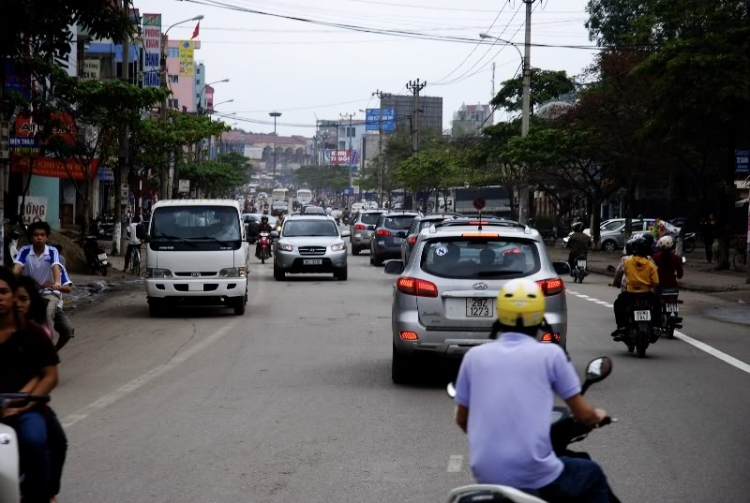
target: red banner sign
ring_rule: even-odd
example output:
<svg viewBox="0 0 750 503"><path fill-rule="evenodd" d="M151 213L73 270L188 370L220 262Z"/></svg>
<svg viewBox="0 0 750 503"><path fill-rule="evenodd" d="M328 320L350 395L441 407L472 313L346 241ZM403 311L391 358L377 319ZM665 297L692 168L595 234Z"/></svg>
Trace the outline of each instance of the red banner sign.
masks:
<svg viewBox="0 0 750 503"><path fill-rule="evenodd" d="M76 129L74 120L71 115L63 112L56 112L51 114L51 119L55 124L53 127L51 134L60 136L68 143L72 145L75 140ZM20 137L28 137L33 136L42 131L42 127L37 123L32 122L31 118L27 116L19 116L15 122L15 136Z"/></svg>
<svg viewBox="0 0 750 503"><path fill-rule="evenodd" d="M31 173L37 176L41 176L82 180L87 179L92 180L96 179L99 162L97 158L87 168L75 161L70 159L63 161L57 159L45 157L38 157L32 158L27 156L21 156L13 155L11 158L11 171L17 173ZM31 164L33 158L33 168Z"/></svg>

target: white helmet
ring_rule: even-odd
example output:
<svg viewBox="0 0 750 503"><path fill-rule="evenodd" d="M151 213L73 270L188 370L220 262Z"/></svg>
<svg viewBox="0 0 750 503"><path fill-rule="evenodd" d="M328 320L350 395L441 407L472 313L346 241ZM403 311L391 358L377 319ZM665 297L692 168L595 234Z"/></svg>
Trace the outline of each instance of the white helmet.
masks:
<svg viewBox="0 0 750 503"><path fill-rule="evenodd" d="M670 236L665 236L661 238L660 238L657 243L657 247L662 250L672 249L674 245L674 241L672 237Z"/></svg>

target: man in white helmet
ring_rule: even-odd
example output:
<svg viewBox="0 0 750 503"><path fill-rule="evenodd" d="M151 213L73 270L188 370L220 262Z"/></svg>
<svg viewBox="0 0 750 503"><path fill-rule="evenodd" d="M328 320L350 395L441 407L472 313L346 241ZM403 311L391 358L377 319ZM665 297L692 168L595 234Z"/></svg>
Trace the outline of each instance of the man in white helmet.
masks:
<svg viewBox="0 0 750 503"><path fill-rule="evenodd" d="M456 384L456 421L468 437L472 472L479 483L505 485L536 494L547 502L605 503L610 501L610 491L605 475L596 463L586 459L557 457L552 448L550 436L550 413L554 405L554 394L566 401L575 419L591 427L598 425L607 415L603 410L595 409L583 399L579 379L564 350L559 345L542 343L535 339L545 315L545 297L538 284L527 279L514 279L505 284L497 298L497 318L491 337L497 341L471 348L464 357Z"/></svg>

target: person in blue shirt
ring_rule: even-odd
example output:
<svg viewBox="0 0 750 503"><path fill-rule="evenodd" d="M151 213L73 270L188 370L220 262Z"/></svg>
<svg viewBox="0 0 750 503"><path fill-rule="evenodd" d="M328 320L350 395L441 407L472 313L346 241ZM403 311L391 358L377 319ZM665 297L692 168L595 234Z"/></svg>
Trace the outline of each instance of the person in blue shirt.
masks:
<svg viewBox="0 0 750 503"><path fill-rule="evenodd" d="M607 415L603 410L593 408L582 398L580 382L574 368L563 349L559 345L541 343L535 338L544 319L545 297L538 284L525 278L508 281L499 293L497 301L497 319L491 337L497 341L471 348L464 357L456 384L456 421L468 438L472 472L479 483L505 485L537 495L548 502L605 503L610 501L610 490L604 473L596 463L586 459L557 457L551 445L550 432L550 417L555 395L566 401L575 419L591 427L598 425Z"/></svg>

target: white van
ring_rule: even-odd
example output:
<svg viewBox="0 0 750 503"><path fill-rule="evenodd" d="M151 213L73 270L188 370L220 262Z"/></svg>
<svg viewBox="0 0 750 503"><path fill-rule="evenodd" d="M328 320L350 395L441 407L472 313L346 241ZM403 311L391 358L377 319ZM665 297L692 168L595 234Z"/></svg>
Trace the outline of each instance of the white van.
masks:
<svg viewBox="0 0 750 503"><path fill-rule="evenodd" d="M179 304L204 305L221 305L233 308L236 315L244 315L248 292L247 269L250 251L241 217L241 209L238 203L232 200L168 200L154 205L147 240L147 296L150 316L159 316L167 306Z"/></svg>
<svg viewBox="0 0 750 503"><path fill-rule="evenodd" d="M296 194L296 200L299 205L310 204L313 200L313 194L311 190L307 189L299 189Z"/></svg>
<svg viewBox="0 0 750 503"><path fill-rule="evenodd" d="M277 188L272 191L272 201L286 201L287 199L287 192L288 192L286 188Z"/></svg>

